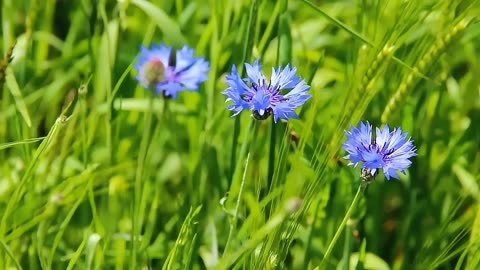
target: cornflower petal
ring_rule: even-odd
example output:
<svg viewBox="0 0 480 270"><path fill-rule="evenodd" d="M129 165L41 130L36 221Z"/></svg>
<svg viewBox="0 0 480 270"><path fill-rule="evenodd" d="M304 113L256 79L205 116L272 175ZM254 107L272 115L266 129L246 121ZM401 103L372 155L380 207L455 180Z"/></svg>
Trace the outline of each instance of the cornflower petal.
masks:
<svg viewBox="0 0 480 270"><path fill-rule="evenodd" d="M261 64L260 66L259 61L258 59L254 61L253 65L246 63L244 65L246 69L247 76L248 76L245 80L258 85L262 85L264 84L266 79L265 75L261 72Z"/></svg>
<svg viewBox="0 0 480 270"><path fill-rule="evenodd" d="M407 137L407 133L403 133L401 128L395 128L391 133L388 125L384 125L382 129L376 127L376 138L372 142L372 127L367 121L366 124L359 122L359 128L351 126L350 131L344 131L347 137L347 141L341 145L348 153L344 158L351 160L349 165L356 165L362 161L362 168L368 169L373 176L381 168L388 181L391 177L399 179L398 172L406 173L404 172L413 163L408 159L416 155L416 149L411 139Z"/></svg>
<svg viewBox="0 0 480 270"><path fill-rule="evenodd" d="M137 70L137 79L143 87L147 88L154 89L157 94L162 94L176 99L178 93L184 89L192 91L198 90L200 83L208 79L207 74L209 67L209 63L201 57L194 57L194 50L184 45L179 51L174 51L171 46L166 46L163 42L160 44L152 44L150 48L142 47L139 55L133 67ZM171 53L175 53L174 63L170 63Z"/></svg>
<svg viewBox="0 0 480 270"><path fill-rule="evenodd" d="M347 137L347 141L342 144L343 148L348 152L348 156L343 157L350 160L350 165L356 166L361 161L365 159L361 156L363 152L368 150L372 141L372 127L367 120L366 124L360 121L359 128L350 125L351 131L345 131Z"/></svg>
<svg viewBox="0 0 480 270"><path fill-rule="evenodd" d="M227 95L227 99L226 102L233 101L230 105L226 108L234 112L234 116L240 113L244 109L249 109L248 103L243 100L242 95L246 95L248 87L243 81L238 74L236 67L232 66L231 74L226 76L226 80L228 88L221 93Z"/></svg>
<svg viewBox="0 0 480 270"><path fill-rule="evenodd" d="M290 68L290 64L286 64L288 65L282 70L281 67L280 67L276 69L272 68L271 83L272 87L274 88L287 89L294 88L299 82L300 81L300 77L296 76L296 68Z"/></svg>

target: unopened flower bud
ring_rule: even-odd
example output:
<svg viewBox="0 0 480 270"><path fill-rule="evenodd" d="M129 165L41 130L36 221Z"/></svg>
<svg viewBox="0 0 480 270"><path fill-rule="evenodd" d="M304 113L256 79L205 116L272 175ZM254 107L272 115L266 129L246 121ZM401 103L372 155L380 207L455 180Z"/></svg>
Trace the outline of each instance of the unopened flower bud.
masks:
<svg viewBox="0 0 480 270"><path fill-rule="evenodd" d="M145 63L142 70L143 76L148 85L151 87L158 83L158 82L162 81L165 75L165 69L163 64L160 59L156 58L152 58L147 62Z"/></svg>

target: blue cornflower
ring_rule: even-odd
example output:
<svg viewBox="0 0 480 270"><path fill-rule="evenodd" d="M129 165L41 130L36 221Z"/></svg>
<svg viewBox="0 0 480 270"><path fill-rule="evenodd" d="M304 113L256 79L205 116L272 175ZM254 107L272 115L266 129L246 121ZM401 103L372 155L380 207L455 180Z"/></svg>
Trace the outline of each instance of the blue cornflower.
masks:
<svg viewBox="0 0 480 270"><path fill-rule="evenodd" d="M376 139L372 140L372 127L368 121L366 123L360 122L358 128L351 126L351 131L345 131L347 137L347 141L341 145L349 154L343 158L350 159L349 165L357 166L359 162L363 162L362 167L369 173L372 178L378 171L378 169L382 169L385 176L388 180L392 177L398 179L397 171L400 171L405 174L405 170L412 164L409 158L416 155L416 149L411 138L407 138L407 133L402 132L401 128L395 128L391 133L387 124L382 129L376 128Z"/></svg>
<svg viewBox="0 0 480 270"><path fill-rule="evenodd" d="M161 42L160 45L154 44L149 48L141 46L141 52L134 66L138 73L136 77L144 88L151 88L155 90L157 94L162 94L167 97L171 97L176 98L177 93L185 89L192 91L198 90L199 84L207 79L207 73L209 69L209 63L202 58L194 56L194 50L186 46L177 51Z"/></svg>
<svg viewBox="0 0 480 270"><path fill-rule="evenodd" d="M251 110L253 115L256 119L263 120L267 118L272 114L275 122L279 119L298 118L295 109L303 104L312 96L306 92L310 88L303 79L296 75L296 68L291 68L289 64L284 68L279 67L276 69L272 68L272 72L269 82L266 81L266 77L261 71L261 66L257 59L252 65L245 63L247 78L241 79L235 66L232 66L231 74L226 76L226 82L229 87L221 93L227 96L227 101L234 101L226 108L234 112L233 116L238 115L243 109Z"/></svg>

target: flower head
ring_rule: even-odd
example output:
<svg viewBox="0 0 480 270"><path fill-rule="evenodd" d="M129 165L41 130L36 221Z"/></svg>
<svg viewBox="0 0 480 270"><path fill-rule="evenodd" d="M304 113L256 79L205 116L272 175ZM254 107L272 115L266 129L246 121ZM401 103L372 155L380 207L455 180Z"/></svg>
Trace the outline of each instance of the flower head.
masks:
<svg viewBox="0 0 480 270"><path fill-rule="evenodd" d="M289 64L284 68L279 67L276 69L272 68L272 73L269 81L266 80L266 76L261 71L261 66L257 59L252 65L245 63L247 78L241 79L235 66L232 66L231 74L226 76L226 81L229 87L221 93L227 95L227 101L234 101L226 108L234 112L234 116L238 114L244 109L252 111L253 116L257 119L263 120L273 115L275 123L279 119L298 118L295 109L303 104L312 96L306 92L310 88L303 79L296 75L296 68L291 68Z"/></svg>
<svg viewBox="0 0 480 270"><path fill-rule="evenodd" d="M385 176L388 180L392 177L398 179L397 171L400 171L405 174L405 170L412 164L409 158L416 155L416 149L411 138L407 138L407 133L402 132L401 128L395 128L391 132L387 124L381 129L376 127L376 137L372 142L372 127L369 122L364 123L360 122L358 128L351 125L351 131L345 131L347 137L347 141L341 145L349 154L343 158L350 159L349 165L357 165L362 162L362 167L372 176L378 173L378 169L382 169Z"/></svg>
<svg viewBox="0 0 480 270"><path fill-rule="evenodd" d="M186 46L177 51L161 42L161 45L154 44L149 48L141 46L141 52L134 66L138 73L136 77L140 84L146 88L151 88L155 90L157 94L163 94L164 96L176 98L177 93L185 89L192 91L198 90L199 84L207 79L207 73L209 69L209 63L200 57L195 57L193 49Z"/></svg>

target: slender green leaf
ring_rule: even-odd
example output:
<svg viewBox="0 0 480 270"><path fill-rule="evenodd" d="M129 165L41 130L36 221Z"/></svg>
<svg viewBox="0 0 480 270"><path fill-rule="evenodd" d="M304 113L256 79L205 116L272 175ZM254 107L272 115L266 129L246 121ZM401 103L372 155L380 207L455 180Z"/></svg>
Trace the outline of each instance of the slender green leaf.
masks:
<svg viewBox="0 0 480 270"><path fill-rule="evenodd" d="M23 97L21 91L14 74L12 69L9 67L7 67L6 72L6 85L10 91L10 92L14 98L17 110L19 111L22 116L28 127L31 127L32 124L29 112L27 106Z"/></svg>

